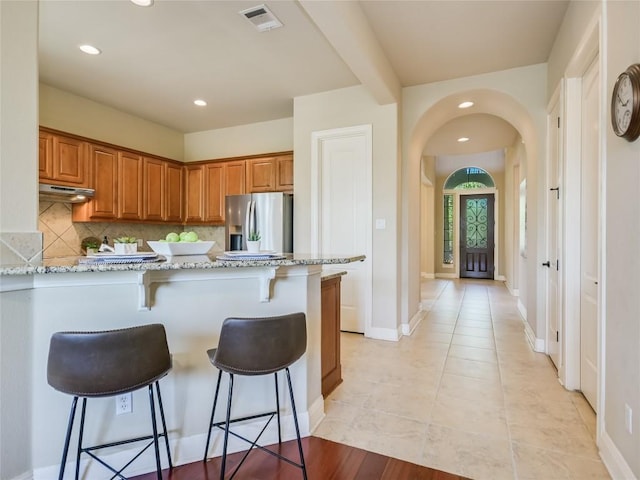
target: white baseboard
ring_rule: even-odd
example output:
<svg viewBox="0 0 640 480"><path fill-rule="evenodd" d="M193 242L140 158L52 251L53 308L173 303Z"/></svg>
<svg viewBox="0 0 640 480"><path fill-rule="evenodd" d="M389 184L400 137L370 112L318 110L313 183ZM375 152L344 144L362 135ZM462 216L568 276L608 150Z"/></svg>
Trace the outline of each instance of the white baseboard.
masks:
<svg viewBox="0 0 640 480"><path fill-rule="evenodd" d="M421 272L421 278L428 279L434 279L436 278L434 273L431 273Z"/></svg>
<svg viewBox="0 0 640 480"><path fill-rule="evenodd" d="M372 327L365 332L365 336L369 338L383 340L394 341L398 341L402 336L400 328L393 329L389 328Z"/></svg>
<svg viewBox="0 0 640 480"><path fill-rule="evenodd" d="M494 277L494 280L499 281L506 282L506 277L503 275L498 275Z"/></svg>
<svg viewBox="0 0 640 480"><path fill-rule="evenodd" d="M517 306L517 308L523 319L526 323L527 317L527 311L525 306L522 302L521 299L518 299Z"/></svg>
<svg viewBox="0 0 640 480"><path fill-rule="evenodd" d="M402 330L402 334L406 336L411 335L415 329L420 323L425 316L425 312L421 308L412 318L408 324L402 324L401 326Z"/></svg>
<svg viewBox="0 0 640 480"><path fill-rule="evenodd" d="M525 335L532 349L536 352L545 353L545 341L542 339L536 338L535 334L532 329L526 320L524 322L524 327Z"/></svg>
<svg viewBox="0 0 640 480"><path fill-rule="evenodd" d="M505 283L505 285L510 294L515 297L519 297L519 289L512 289L509 285Z"/></svg>
<svg viewBox="0 0 640 480"><path fill-rule="evenodd" d="M600 434L598 444L602 460L612 479L629 480L637 480L637 478L612 440L608 435L606 431L605 431Z"/></svg>
<svg viewBox="0 0 640 480"><path fill-rule="evenodd" d="M33 480L33 476L31 472L26 472L16 477L14 477L10 480Z"/></svg>
<svg viewBox="0 0 640 480"><path fill-rule="evenodd" d="M457 273L436 273L435 276L435 278L451 279L455 279L459 278Z"/></svg>
<svg viewBox="0 0 640 480"><path fill-rule="evenodd" d="M321 394L311 405L308 410L308 432L314 432L320 423L325 417L324 406L324 399Z"/></svg>
<svg viewBox="0 0 640 480"><path fill-rule="evenodd" d="M182 465L202 460L206 443L206 433L170 440L170 448L174 465ZM128 468L123 473L128 477L140 475L155 471L155 456L153 448L149 448ZM88 456L84 455L80 465L83 478L89 478L93 480L108 480L113 476L95 461L90 460ZM318 415L319 409L324 416L324 406L317 407L318 402L322 403L321 395L312 405L313 413L313 423L310 420L309 412L298 412L299 427L303 437L310 435L309 425L319 422ZM138 452L137 445L133 444L129 448L100 456L108 463L117 466L124 465ZM234 430L247 438L255 438L264 426L265 418L243 423L239 423L234 426ZM34 470L33 476L22 476L13 480L50 480L58 477L59 465L52 465ZM281 415L282 437L283 442L296 438L293 415ZM212 433L208 457L213 457L222 455L223 431L215 428ZM267 445L278 443L277 423L273 420L260 439L260 444ZM247 443L230 435L228 446L228 453L247 450ZM161 461L163 468L167 468L166 453L164 445L164 439L160 439L160 449ZM67 464L64 478L71 478L75 468L75 459Z"/></svg>

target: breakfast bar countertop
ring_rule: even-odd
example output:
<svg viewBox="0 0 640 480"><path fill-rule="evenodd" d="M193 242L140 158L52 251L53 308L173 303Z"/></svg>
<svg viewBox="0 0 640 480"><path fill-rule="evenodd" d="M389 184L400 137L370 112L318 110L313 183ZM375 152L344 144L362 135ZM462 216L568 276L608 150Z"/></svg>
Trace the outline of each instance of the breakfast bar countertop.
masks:
<svg viewBox="0 0 640 480"><path fill-rule="evenodd" d="M62 257L46 259L39 263L31 263L4 265L0 265L0 275L23 275L61 273L99 272L132 271L182 270L228 268L257 267L269 267L311 265L345 264L365 260L365 255L332 255L284 254L285 258L258 260L220 260L215 258L223 252L211 252L207 255L189 256L159 257L158 261L135 263L79 263L79 259L83 259L87 257Z"/></svg>

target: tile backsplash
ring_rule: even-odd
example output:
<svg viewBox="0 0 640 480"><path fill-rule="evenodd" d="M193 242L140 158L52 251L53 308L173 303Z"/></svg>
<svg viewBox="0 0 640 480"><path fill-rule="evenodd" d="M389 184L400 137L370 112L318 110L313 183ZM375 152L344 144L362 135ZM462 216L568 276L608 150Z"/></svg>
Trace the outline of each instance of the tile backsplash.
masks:
<svg viewBox="0 0 640 480"><path fill-rule="evenodd" d="M71 204L54 202L40 202L39 219L39 229L43 235L43 258L49 258L84 255L81 246L83 239L90 237L95 237L101 242L106 235L110 245L114 244L112 239L123 236L131 236L145 240L143 250L151 250L146 243L147 240L156 240L164 238L169 232L195 231L201 240L213 240L217 242L213 249L224 250L224 227L204 226L185 226L178 224L148 224L97 222L93 223L72 223Z"/></svg>

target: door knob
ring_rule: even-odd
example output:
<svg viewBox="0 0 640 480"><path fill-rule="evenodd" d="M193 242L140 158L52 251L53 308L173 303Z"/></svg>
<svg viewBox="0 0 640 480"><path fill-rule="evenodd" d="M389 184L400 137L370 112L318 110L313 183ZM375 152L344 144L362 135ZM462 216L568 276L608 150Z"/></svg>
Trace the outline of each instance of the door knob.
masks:
<svg viewBox="0 0 640 480"><path fill-rule="evenodd" d="M542 263L542 266L550 267L550 261L545 261L547 262Z"/></svg>

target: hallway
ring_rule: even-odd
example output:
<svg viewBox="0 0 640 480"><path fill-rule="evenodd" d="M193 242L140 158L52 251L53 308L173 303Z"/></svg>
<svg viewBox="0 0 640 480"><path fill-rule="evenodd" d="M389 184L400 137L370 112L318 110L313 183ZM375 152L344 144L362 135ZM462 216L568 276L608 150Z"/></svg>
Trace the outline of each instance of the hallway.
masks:
<svg viewBox="0 0 640 480"><path fill-rule="evenodd" d="M397 342L370 340L356 334L341 334L343 382L325 401L326 416L313 435L476 479L608 479L609 475L599 458L595 442L595 415L580 393L566 391L558 382L554 368L547 356L532 351L524 336L522 319L516 308L516 300L499 281L426 280L421 284L424 317L412 335Z"/></svg>

